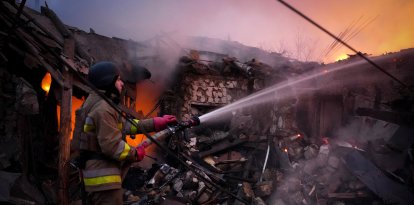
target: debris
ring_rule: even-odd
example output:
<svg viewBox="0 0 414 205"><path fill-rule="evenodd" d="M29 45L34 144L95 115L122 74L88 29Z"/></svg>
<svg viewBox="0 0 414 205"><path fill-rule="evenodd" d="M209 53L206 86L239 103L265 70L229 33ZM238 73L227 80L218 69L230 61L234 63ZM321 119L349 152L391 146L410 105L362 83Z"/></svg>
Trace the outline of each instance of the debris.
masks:
<svg viewBox="0 0 414 205"><path fill-rule="evenodd" d="M407 204L411 204L414 200L414 196L409 190L409 188L397 183L386 177L382 171L377 168L373 163L369 161L361 155L358 151L354 150L349 150L347 154L343 158L344 162L348 169L352 172L372 191L380 197L387 203Z"/></svg>
<svg viewBox="0 0 414 205"><path fill-rule="evenodd" d="M254 190L255 196L261 197L266 196L270 196L268 195L272 194L273 188L273 182L271 181L263 181L265 182L260 182L255 185Z"/></svg>

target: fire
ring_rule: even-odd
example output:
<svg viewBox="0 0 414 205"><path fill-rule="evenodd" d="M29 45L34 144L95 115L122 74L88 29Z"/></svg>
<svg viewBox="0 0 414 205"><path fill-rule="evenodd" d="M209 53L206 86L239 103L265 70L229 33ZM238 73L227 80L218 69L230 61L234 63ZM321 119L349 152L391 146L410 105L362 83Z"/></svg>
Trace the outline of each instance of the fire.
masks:
<svg viewBox="0 0 414 205"><path fill-rule="evenodd" d="M160 94L159 89L155 88L154 84L150 82L141 82L137 90L137 95L136 110L141 111L145 115L151 111L155 105L156 101ZM72 120L71 124L72 128L72 132L69 139L72 139L75 120L75 111L80 108L84 101L84 99L79 99L73 96L72 99ZM138 145L147 138L142 134L135 135L135 139L133 139L128 136L126 139L127 143L132 146L136 146ZM60 130L60 107L58 104L57 108L58 128ZM148 117L153 117L157 115L159 109L157 109ZM155 133L149 133L151 135Z"/></svg>
<svg viewBox="0 0 414 205"><path fill-rule="evenodd" d="M286 147L284 150L285 153L288 153L288 149Z"/></svg>
<svg viewBox="0 0 414 205"><path fill-rule="evenodd" d="M73 133L75 121L75 111L79 108L80 108L84 101L83 99L79 99L73 96L72 98L72 102L71 119L71 130L70 139L74 138L73 137ZM60 107L58 104L57 109L57 113L58 127L58 131L60 128Z"/></svg>
<svg viewBox="0 0 414 205"><path fill-rule="evenodd" d="M158 86L151 81L144 81L137 84L136 108L137 112L142 112L144 116L151 112L157 102L158 98L161 94L161 91ZM142 141L146 139L146 138L143 134L139 134L135 136L135 139L132 139L128 136L126 140L129 145L134 146L135 146L139 145ZM159 110L158 108L152 112L148 118L154 117L158 115ZM147 148L147 152L148 151L152 150ZM155 133L149 133L151 135Z"/></svg>
<svg viewBox="0 0 414 205"><path fill-rule="evenodd" d="M51 75L48 71L43 78L41 82L41 87L46 93L46 95L48 95L48 91L49 92L52 80Z"/></svg>
<svg viewBox="0 0 414 205"><path fill-rule="evenodd" d="M153 108L161 93L160 89L155 84L150 81L146 81L139 83L137 87L136 104L136 110L141 111L142 111L144 115L147 115ZM157 109L150 115L152 116L156 116L158 111L158 109Z"/></svg>

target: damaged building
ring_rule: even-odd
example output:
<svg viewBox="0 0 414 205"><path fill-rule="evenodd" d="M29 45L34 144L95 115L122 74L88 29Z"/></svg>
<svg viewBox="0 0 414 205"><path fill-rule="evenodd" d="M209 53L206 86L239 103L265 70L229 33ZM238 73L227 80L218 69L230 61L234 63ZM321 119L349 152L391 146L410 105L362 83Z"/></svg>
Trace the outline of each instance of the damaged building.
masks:
<svg viewBox="0 0 414 205"><path fill-rule="evenodd" d="M132 165L123 183L125 204L299 204L410 204L414 201L413 186L414 169L413 144L413 87L414 49L409 49L370 58L388 73L401 81L396 81L356 56L349 59L326 65L298 61L233 42L203 38L193 38L190 46L181 47L169 37L159 36L152 42L138 42L99 35L92 30L87 32L63 24L53 12L45 6L40 13L10 1L2 1L0 5L0 79L0 111L3 117L0 121L0 177L4 182L1 186L0 201L10 204L80 204L78 171L69 165L70 147L75 111L92 90L84 79L87 75L89 65L102 60L111 60L124 67L122 76L127 85L121 107L122 111L135 118L142 119L152 115L174 114L183 124L196 117L201 121L200 125L171 132L162 142L169 152L152 145L146 161ZM144 97L139 92L159 94L147 106L147 111L140 110L136 104ZM163 84L140 87L136 83L143 76L152 76ZM167 80L156 75L166 67L173 69ZM128 142L135 145L141 143L143 136L128 136ZM173 58L165 58L165 53L174 52Z"/></svg>

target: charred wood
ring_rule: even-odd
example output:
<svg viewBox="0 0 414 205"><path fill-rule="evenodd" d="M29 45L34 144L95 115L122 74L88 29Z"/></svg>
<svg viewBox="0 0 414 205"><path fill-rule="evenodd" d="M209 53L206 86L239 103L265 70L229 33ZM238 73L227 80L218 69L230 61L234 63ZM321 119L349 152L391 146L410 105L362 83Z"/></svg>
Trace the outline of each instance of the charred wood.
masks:
<svg viewBox="0 0 414 205"><path fill-rule="evenodd" d="M247 142L247 140L235 139L237 140L235 140L231 142L224 142L219 144L215 146L211 149L206 151L201 152L197 155L201 158L203 158L209 155L217 153L221 151L223 151L230 148L241 144Z"/></svg>
<svg viewBox="0 0 414 205"><path fill-rule="evenodd" d="M383 111L366 108L358 108L356 111L357 114L361 116L368 116L377 119L397 124L402 126L413 127L414 127L414 113L408 112L403 112L405 113L399 112Z"/></svg>

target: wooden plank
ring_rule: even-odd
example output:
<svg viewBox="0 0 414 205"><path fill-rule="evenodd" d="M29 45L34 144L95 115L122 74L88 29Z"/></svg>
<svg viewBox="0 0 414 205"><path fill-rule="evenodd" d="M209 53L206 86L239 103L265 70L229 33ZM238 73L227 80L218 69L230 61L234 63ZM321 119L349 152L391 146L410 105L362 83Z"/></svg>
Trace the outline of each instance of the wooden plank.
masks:
<svg viewBox="0 0 414 205"><path fill-rule="evenodd" d="M197 155L201 158L203 158L209 155L214 154L221 151L228 149L230 149L230 148L246 142L246 140L237 139L232 142L223 142L214 146L212 149L201 152Z"/></svg>
<svg viewBox="0 0 414 205"><path fill-rule="evenodd" d="M22 15L27 19L23 19L24 21L28 21L28 20L36 26L43 32L55 41L61 46L63 46L63 42L57 37L50 32L49 32L47 28L46 28L41 24L36 21L36 19L29 14L23 10L22 11ZM7 3L7 6L5 3L4 5L11 11L12 6L16 11L18 9L17 5L6 1L2 1Z"/></svg>
<svg viewBox="0 0 414 205"><path fill-rule="evenodd" d="M71 71L66 68L63 69L64 81L64 85L61 89L62 94L60 114L60 127L59 150L58 179L58 204L64 205L68 205L69 203L68 183L69 179L68 168L70 153L70 141L71 129L72 97L72 84L73 80ZM64 43L64 47L65 55L73 58L75 50L74 41L73 39L65 39Z"/></svg>
<svg viewBox="0 0 414 205"><path fill-rule="evenodd" d="M411 204L414 200L414 196L411 191L409 187L394 181L388 177L373 163L358 151L354 149L350 148L340 148L348 152L342 159L346 167L363 183L375 194L384 200L388 204Z"/></svg>
<svg viewBox="0 0 414 205"><path fill-rule="evenodd" d="M61 74L50 66L43 58L40 54L35 45L32 44L33 40L28 38L32 38L27 34L19 27L14 29L16 35L22 39L24 39L23 43L25 44L28 49L28 50L33 56L37 56L39 61L51 75L56 82L61 86L63 86L63 78ZM8 44L9 47L19 53L22 53L23 56L25 52L20 49L16 46L12 44ZM13 25L12 24L8 22L1 15L0 17L7 25L11 27Z"/></svg>

